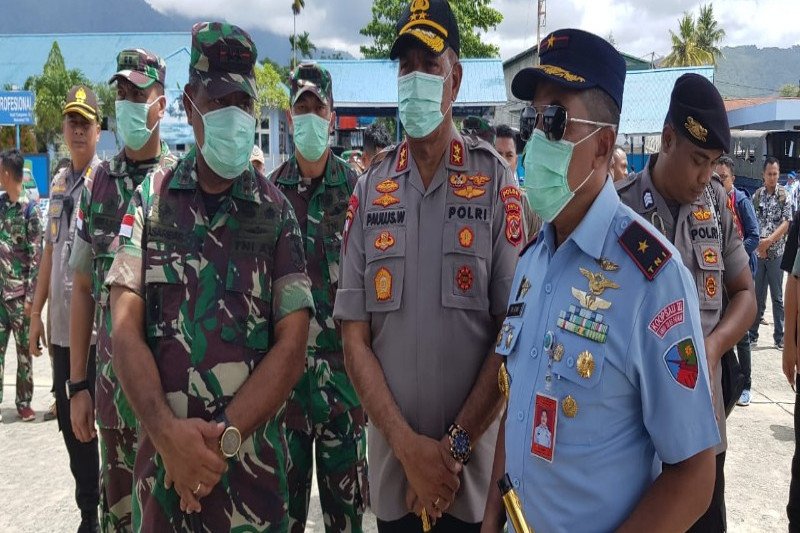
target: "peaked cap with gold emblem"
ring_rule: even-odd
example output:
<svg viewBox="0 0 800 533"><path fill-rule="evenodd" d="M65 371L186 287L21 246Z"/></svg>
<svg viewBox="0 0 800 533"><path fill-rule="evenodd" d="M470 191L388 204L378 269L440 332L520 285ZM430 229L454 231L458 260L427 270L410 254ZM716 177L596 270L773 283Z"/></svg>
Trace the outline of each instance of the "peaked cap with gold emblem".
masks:
<svg viewBox="0 0 800 533"><path fill-rule="evenodd" d="M607 93L621 110L626 72L626 63L622 56L609 42L598 36L588 32L576 29L561 29L553 32L543 39L539 46L540 65L523 69L516 74L512 82L512 93L521 100L532 101L538 82L544 80L569 89L581 91L596 87Z"/></svg>
<svg viewBox="0 0 800 533"><path fill-rule="evenodd" d="M62 113L64 115L71 113L78 113L90 121L100 122L100 114L97 97L90 87L86 85L80 84L72 87L66 97Z"/></svg>
<svg viewBox="0 0 800 533"><path fill-rule="evenodd" d="M456 19L447 0L412 0L404 10L396 26L397 36L391 48L390 57L393 60L397 59L408 46L421 44L423 48L438 56L442 54L449 46L460 57L460 37Z"/></svg>
<svg viewBox="0 0 800 533"><path fill-rule="evenodd" d="M687 73L678 78L672 91L667 119L678 133L689 140L700 148L714 150L722 150L727 153L730 149L730 129L728 119L723 100L719 92L710 80L703 76L695 73Z"/></svg>

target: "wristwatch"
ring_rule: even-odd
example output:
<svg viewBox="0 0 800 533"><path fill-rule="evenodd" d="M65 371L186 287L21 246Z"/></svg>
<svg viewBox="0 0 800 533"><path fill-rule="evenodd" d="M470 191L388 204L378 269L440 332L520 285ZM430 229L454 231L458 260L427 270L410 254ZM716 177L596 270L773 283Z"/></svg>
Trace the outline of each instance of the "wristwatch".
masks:
<svg viewBox="0 0 800 533"><path fill-rule="evenodd" d="M471 453L471 443L469 434L464 428L457 424L453 423L448 430L448 436L450 444L450 451L453 458L465 465L468 463Z"/></svg>
<svg viewBox="0 0 800 533"><path fill-rule="evenodd" d="M65 383L66 396L68 400L69 400L80 391L87 390L89 389L89 384L88 380L84 380L74 383L68 380Z"/></svg>
<svg viewBox="0 0 800 533"><path fill-rule="evenodd" d="M242 440L240 430L231 424L224 411L216 417L216 421L225 424L225 429L222 434L219 441L220 450L225 458L233 458L238 454Z"/></svg>

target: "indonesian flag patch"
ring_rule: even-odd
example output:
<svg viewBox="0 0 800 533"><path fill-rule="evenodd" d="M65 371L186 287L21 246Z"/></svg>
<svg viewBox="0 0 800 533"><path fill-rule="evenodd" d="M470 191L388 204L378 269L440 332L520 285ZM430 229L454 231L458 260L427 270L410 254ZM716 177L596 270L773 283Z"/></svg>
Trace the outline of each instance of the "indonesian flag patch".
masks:
<svg viewBox="0 0 800 533"><path fill-rule="evenodd" d="M119 233L119 236L127 238L131 238L134 221L134 216L130 214L127 214L123 217Z"/></svg>

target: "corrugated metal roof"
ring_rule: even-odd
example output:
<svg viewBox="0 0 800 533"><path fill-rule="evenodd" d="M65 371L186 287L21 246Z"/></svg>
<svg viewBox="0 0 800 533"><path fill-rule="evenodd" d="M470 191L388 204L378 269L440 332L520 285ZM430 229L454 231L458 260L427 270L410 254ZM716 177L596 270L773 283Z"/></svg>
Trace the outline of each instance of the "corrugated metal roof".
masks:
<svg viewBox="0 0 800 533"><path fill-rule="evenodd" d="M126 48L146 48L163 57L167 62L167 74L166 83L167 87L183 86L188 79L188 65L191 36L189 32L143 33L60 34L0 35L0 85L10 84L22 87L28 77L40 74L54 41L58 43L68 69L78 68L91 82L105 82L116 70L116 57L118 52Z"/></svg>
<svg viewBox="0 0 800 533"><path fill-rule="evenodd" d="M713 82L714 76L714 69L711 65L706 67L694 67L631 71L627 72L624 91L623 105L619 133L638 135L659 134L662 130L669 106L670 96L676 80L682 75L688 73L696 73L706 77Z"/></svg>
<svg viewBox="0 0 800 533"><path fill-rule="evenodd" d="M333 81L333 93L336 108L358 107L392 108L397 106L397 62L389 60L320 60L319 63L330 71ZM485 106L502 105L506 103L507 97L503 74L502 63L499 59L462 59L463 78L456 106Z"/></svg>

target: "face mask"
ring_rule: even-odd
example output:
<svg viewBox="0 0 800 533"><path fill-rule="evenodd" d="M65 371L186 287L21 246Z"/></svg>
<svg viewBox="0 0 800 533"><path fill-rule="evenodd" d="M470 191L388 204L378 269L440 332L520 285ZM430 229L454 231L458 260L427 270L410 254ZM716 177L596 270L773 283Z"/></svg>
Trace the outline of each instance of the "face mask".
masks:
<svg viewBox="0 0 800 533"><path fill-rule="evenodd" d="M158 123L148 130L147 126L147 120L150 107L158 102L160 97L149 104L145 103L136 103L125 100L119 100L115 101L115 107L117 130L125 145L133 150L139 150L147 143L156 127Z"/></svg>
<svg viewBox="0 0 800 533"><path fill-rule="evenodd" d="M236 106L230 106L201 115L204 127L204 143L200 150L206 163L216 174L225 179L234 179L243 173L248 166L255 136L256 120L253 116ZM199 113L193 102L189 100Z"/></svg>
<svg viewBox="0 0 800 533"><path fill-rule="evenodd" d="M425 137L435 130L443 121L444 115L441 110L444 83L451 73L444 77L418 72L414 72L398 78L398 97L399 117L409 137L417 139Z"/></svg>
<svg viewBox="0 0 800 533"><path fill-rule="evenodd" d="M549 141L542 130L536 128L525 149L525 160L524 164L526 181L525 191L531 207L545 222L552 222L567 205L591 176L592 170L574 191L570 189L567 179L567 171L572 158L573 151L575 147L596 133L598 129L576 143L564 140L556 141Z"/></svg>
<svg viewBox="0 0 800 533"><path fill-rule="evenodd" d="M299 115L292 115L294 127L294 135L293 135L295 146L299 153L307 160L313 162L318 161L323 155L328 146L329 140L329 120L321 117L313 113L307 113Z"/></svg>

